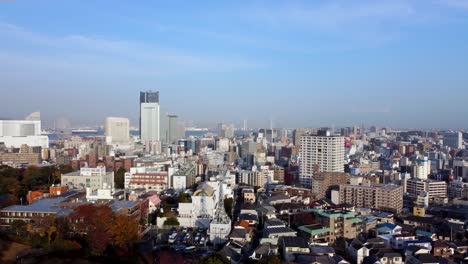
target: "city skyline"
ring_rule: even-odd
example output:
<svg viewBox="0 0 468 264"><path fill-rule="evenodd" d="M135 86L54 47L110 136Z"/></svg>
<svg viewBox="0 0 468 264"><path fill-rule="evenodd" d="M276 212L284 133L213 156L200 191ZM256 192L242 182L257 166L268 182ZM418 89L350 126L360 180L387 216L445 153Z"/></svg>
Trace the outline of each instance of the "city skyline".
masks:
<svg viewBox="0 0 468 264"><path fill-rule="evenodd" d="M304 127L372 125L400 128L417 128L466 129L468 110L464 105L468 96L466 69L468 65L468 34L465 29L468 25L468 2L460 0L434 1L364 1L349 3L334 1L253 2L248 4L208 2L186 4L189 8L181 9L178 3L147 3L111 2L89 3L85 6L73 1L65 3L46 1L40 3L0 2L0 73L2 97L1 118L21 119L32 111L42 112L44 126L52 127L55 120L65 118L74 126L104 124L105 116L129 117L133 126L138 126L138 92L148 90L161 91L161 106L182 119L203 127L214 127L219 122L233 123L240 128L246 119L249 127L268 127L272 117L276 127Z"/></svg>
<svg viewBox="0 0 468 264"><path fill-rule="evenodd" d="M300 0L204 1L52 0L32 1L0 0L0 251L0 263L259 263L334 263L345 264L468 263L468 14L468 0Z"/></svg>

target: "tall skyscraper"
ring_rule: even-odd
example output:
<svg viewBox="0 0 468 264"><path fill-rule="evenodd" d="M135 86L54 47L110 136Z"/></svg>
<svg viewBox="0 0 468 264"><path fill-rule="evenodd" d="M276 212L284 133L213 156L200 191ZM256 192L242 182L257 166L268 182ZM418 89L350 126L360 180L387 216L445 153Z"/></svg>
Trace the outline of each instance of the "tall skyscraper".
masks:
<svg viewBox="0 0 468 264"><path fill-rule="evenodd" d="M130 138L129 133L130 123L128 118L118 117L107 117L105 123L105 136L108 137L109 141L113 143L123 143L128 142Z"/></svg>
<svg viewBox="0 0 468 264"><path fill-rule="evenodd" d="M170 143L174 143L176 140L180 139L180 134L178 116L176 115L168 115L168 121L169 127L168 132L169 130L169 141Z"/></svg>
<svg viewBox="0 0 468 264"><path fill-rule="evenodd" d="M318 172L344 172L344 168L345 160L344 161L345 152L344 143L345 145L344 137L332 135L329 130L320 130L317 135L302 135L300 142L301 146L300 151L300 173L299 177L300 183L311 188L312 182L312 176Z"/></svg>
<svg viewBox="0 0 468 264"><path fill-rule="evenodd" d="M160 125L160 141L165 144L172 144L176 143L176 141L182 138L183 138L183 136L181 132L181 127L183 127L179 124L179 120L177 115L165 114L161 114Z"/></svg>
<svg viewBox="0 0 468 264"><path fill-rule="evenodd" d="M460 132L448 132L443 134L443 141L444 145L449 147L457 149L461 149L463 146L463 140L462 133Z"/></svg>
<svg viewBox="0 0 468 264"><path fill-rule="evenodd" d="M152 141L160 141L160 111L159 96L159 92L146 91L148 92L140 92L140 137L142 142L144 143Z"/></svg>

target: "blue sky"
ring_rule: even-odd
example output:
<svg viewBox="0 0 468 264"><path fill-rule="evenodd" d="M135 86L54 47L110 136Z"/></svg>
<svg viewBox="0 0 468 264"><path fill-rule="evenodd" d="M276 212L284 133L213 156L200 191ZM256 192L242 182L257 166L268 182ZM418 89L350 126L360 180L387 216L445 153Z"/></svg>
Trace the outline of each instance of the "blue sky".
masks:
<svg viewBox="0 0 468 264"><path fill-rule="evenodd" d="M21 118L33 111L41 111L45 124L59 118L66 118L74 124L102 124L106 116L128 116L136 126L138 114L138 91L143 90L160 90L162 107L198 125L211 126L220 121L242 124L242 119L248 119L249 126L267 126L271 117L275 126L294 127L345 126L359 124L409 128L468 128L468 0L379 1L119 1L0 1L0 117Z"/></svg>

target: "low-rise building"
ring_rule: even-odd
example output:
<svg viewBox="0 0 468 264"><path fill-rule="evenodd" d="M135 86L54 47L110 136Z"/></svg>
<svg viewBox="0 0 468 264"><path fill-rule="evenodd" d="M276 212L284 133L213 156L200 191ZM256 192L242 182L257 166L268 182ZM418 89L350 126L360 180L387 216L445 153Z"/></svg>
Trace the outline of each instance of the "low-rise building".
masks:
<svg viewBox="0 0 468 264"><path fill-rule="evenodd" d="M154 191L161 192L169 187L169 177L167 171L163 171L158 167L132 167L129 172L125 173L125 189L145 189L148 191Z"/></svg>
<svg viewBox="0 0 468 264"><path fill-rule="evenodd" d="M423 180L416 178L412 178L407 180L406 181L406 191L408 195L415 198L419 195L423 193L427 193L430 201L437 197L447 197L447 183L444 181L440 181L429 179Z"/></svg>
<svg viewBox="0 0 468 264"><path fill-rule="evenodd" d="M81 168L80 171L73 172L61 175L61 186L69 186L70 189L80 189L91 188L92 191L95 191L99 189L112 189L114 185L114 172L106 172L105 167L99 167L95 168Z"/></svg>
<svg viewBox="0 0 468 264"><path fill-rule="evenodd" d="M299 237L293 237L295 236L289 237L286 236L281 238L279 241L279 245L282 249L283 255L286 261L293 261L295 258L294 254L305 254L310 253L310 249L308 244L307 243L303 238Z"/></svg>
<svg viewBox="0 0 468 264"><path fill-rule="evenodd" d="M254 189L250 188L244 188L243 190L242 188L242 193L244 201L245 202L253 204L257 203L256 202L256 197L254 191Z"/></svg>
<svg viewBox="0 0 468 264"><path fill-rule="evenodd" d="M345 210L331 210L313 209L308 210L314 213L317 219L317 222L325 228L329 229L327 242L334 243L337 238L355 238L360 231L360 223L362 220L356 217L358 215L354 212Z"/></svg>

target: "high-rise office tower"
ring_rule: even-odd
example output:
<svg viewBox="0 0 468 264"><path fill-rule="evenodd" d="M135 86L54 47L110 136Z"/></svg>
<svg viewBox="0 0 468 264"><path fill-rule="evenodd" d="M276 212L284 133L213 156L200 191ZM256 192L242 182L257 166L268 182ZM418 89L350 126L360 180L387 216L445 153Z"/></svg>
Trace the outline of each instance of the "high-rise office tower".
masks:
<svg viewBox="0 0 468 264"><path fill-rule="evenodd" d="M108 137L109 141L113 143L123 143L128 142L130 138L129 133L130 123L128 118L118 117L107 117L105 123L105 136Z"/></svg>
<svg viewBox="0 0 468 264"><path fill-rule="evenodd" d="M178 120L178 116L176 115L168 115L168 135L169 143L173 143L177 140L180 139L180 133Z"/></svg>
<svg viewBox="0 0 468 264"><path fill-rule="evenodd" d="M160 121L160 141L165 144L172 144L176 143L179 139L183 138L183 134L181 132L182 126L179 124L179 120L177 115L165 114L161 114Z"/></svg>
<svg viewBox="0 0 468 264"><path fill-rule="evenodd" d="M463 140L462 133L460 132L448 132L443 134L443 141L444 145L449 147L457 149L461 149L463 146Z"/></svg>
<svg viewBox="0 0 468 264"><path fill-rule="evenodd" d="M159 92L146 91L148 92L140 92L140 137L142 142L159 141L160 139L160 111L159 96Z"/></svg>
<svg viewBox="0 0 468 264"><path fill-rule="evenodd" d="M317 135L303 135L300 140L301 144L300 153L300 174L299 179L301 184L310 187L312 184L312 176L318 172L344 172L344 166L345 162L344 158L345 154L345 144L344 137L332 135L329 130L320 130Z"/></svg>

